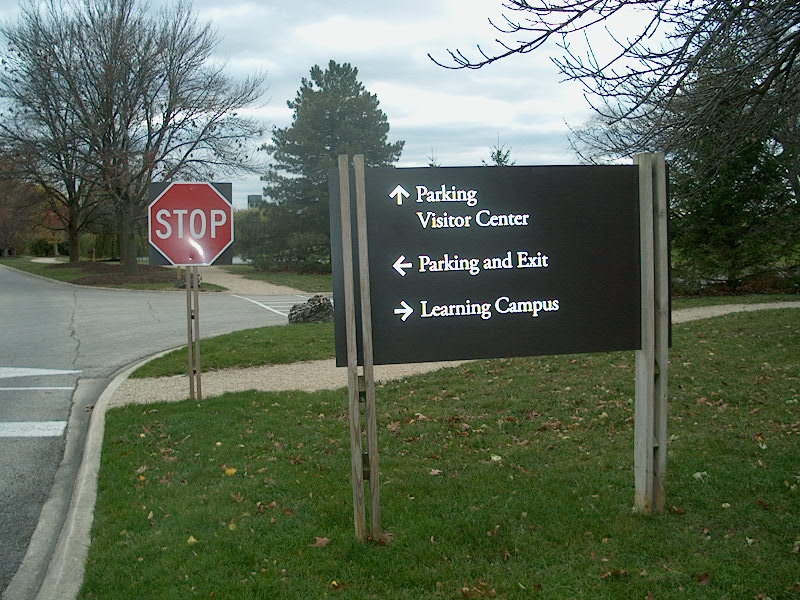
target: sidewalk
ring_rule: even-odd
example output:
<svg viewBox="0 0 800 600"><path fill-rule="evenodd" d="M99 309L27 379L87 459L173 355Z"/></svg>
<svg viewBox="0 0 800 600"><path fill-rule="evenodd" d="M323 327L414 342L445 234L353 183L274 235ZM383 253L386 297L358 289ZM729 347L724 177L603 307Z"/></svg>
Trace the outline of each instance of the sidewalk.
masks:
<svg viewBox="0 0 800 600"><path fill-rule="evenodd" d="M284 286L275 285L262 280L249 279L237 274L230 273L220 266L201 267L199 273L204 282L222 286L227 288L227 293L236 294L263 295L297 295L306 297L310 295L303 291Z"/></svg>

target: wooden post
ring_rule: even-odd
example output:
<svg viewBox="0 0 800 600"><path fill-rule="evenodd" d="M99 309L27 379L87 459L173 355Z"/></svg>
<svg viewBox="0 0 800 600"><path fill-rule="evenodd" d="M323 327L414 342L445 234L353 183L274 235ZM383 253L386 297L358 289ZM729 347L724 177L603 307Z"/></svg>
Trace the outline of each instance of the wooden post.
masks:
<svg viewBox="0 0 800 600"><path fill-rule="evenodd" d="M195 393L194 360L193 351L194 353L193 334L193 320L194 316L192 304L191 281L191 276L190 269L186 268L185 273L186 304L187 324L187 373L189 380L190 399L194 400L196 397Z"/></svg>
<svg viewBox="0 0 800 600"><path fill-rule="evenodd" d="M357 345L356 334L356 314L354 286L349 167L347 155L339 155L338 165L340 188L340 205L345 313L347 348L349 407L351 447L351 474L353 498L355 535L358 541L363 542L366 538L366 529L361 424Z"/></svg>
<svg viewBox="0 0 800 600"><path fill-rule="evenodd" d="M363 363L364 378L366 435L368 448L367 453L369 469L370 507L371 535L373 540L377 540L382 536L381 527L378 444L377 435L376 400L374 371L369 274L366 205L365 164L364 155L354 155L356 198L356 207L359 265L359 282L361 310Z"/></svg>
<svg viewBox="0 0 800 600"><path fill-rule="evenodd" d="M664 157L661 153L653 154L638 154L634 160L639 167L640 205L641 285L641 349L636 352L636 365L634 443L635 509L641 513L664 512L664 480L666 472L667 442L668 351L669 335L669 286L668 275L666 177Z"/></svg>
<svg viewBox="0 0 800 600"><path fill-rule="evenodd" d="M202 400L200 350L199 309L199 275L196 266L185 268L185 278L187 313L187 371L189 378L190 399Z"/></svg>
<svg viewBox="0 0 800 600"><path fill-rule="evenodd" d="M200 338L200 322L199 299L199 292L200 280L197 266L193 266L192 271L193 287L192 292L194 303L194 343L195 347L194 352L194 359L195 387L197 400L202 400L201 369Z"/></svg>

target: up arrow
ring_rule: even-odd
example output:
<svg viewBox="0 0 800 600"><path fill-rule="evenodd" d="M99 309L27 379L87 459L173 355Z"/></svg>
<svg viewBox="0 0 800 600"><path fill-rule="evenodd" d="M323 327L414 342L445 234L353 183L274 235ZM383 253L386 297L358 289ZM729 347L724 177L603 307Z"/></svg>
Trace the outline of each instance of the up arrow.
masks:
<svg viewBox="0 0 800 600"><path fill-rule="evenodd" d="M404 323L410 315L414 312L412 307L408 305L405 301L401 301L401 308L394 308L394 314L398 315L402 315L401 319Z"/></svg>
<svg viewBox="0 0 800 600"><path fill-rule="evenodd" d="M404 262L406 257L402 255L394 262L393 267L401 276L405 276L407 272L403 269L411 269L413 265L409 262Z"/></svg>
<svg viewBox="0 0 800 600"><path fill-rule="evenodd" d="M410 197L410 195L399 183L389 195L389 197L394 198L398 206L401 206L404 198Z"/></svg>

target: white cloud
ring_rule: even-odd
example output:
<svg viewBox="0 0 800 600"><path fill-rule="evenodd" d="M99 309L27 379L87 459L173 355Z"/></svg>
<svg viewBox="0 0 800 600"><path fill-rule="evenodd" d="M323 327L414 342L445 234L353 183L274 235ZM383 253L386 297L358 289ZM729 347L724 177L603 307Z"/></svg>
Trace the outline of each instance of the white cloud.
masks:
<svg viewBox="0 0 800 600"><path fill-rule="evenodd" d="M489 51L497 34L487 19L501 15L502 0L406 0L392 3L363 0L291 0L274 0L270 2L230 0L194 0L200 21L210 21L220 34L220 61L226 61L231 73L239 78L259 71L266 72L269 86L264 105L249 112L263 118L267 126L288 126L292 117L287 105L314 64L325 66L330 59L353 64L366 88L377 95L391 125L390 140L404 139L406 143L400 166L425 165L432 150L444 164L479 164L498 140L512 149L512 157L520 164L575 162L567 141L565 120L575 127L587 119L589 113L578 86L559 83L559 75L549 59L555 48L504 60L478 71L441 69L428 58L428 53L446 62L448 49L460 49L475 57L477 43ZM261 190L261 183L256 176L234 182L237 201ZM13 18L18 9L15 0L0 0L0 18ZM154 10L168 0L150 0Z"/></svg>

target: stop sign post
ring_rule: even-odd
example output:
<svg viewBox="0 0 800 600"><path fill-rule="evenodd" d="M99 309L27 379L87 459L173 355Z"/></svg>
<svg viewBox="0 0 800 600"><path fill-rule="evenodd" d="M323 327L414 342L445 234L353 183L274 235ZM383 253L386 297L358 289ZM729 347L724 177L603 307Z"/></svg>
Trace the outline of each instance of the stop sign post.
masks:
<svg viewBox="0 0 800 600"><path fill-rule="evenodd" d="M171 264L177 266L207 266L217 263L231 263L231 252L226 252L233 242L232 184L192 183L158 183L151 185L149 196L153 199L148 208L148 237L151 249L150 254L150 264Z"/></svg>
<svg viewBox="0 0 800 600"><path fill-rule="evenodd" d="M223 184L199 183L152 183L149 190L151 201L148 207L148 237L150 244L150 263L157 265L171 265L186 267L185 277L187 316L189 390L191 399L202 399L201 378L199 315L199 283L198 266L209 266L215 263L230 264L232 252L228 251L233 241L232 185L228 183Z"/></svg>

